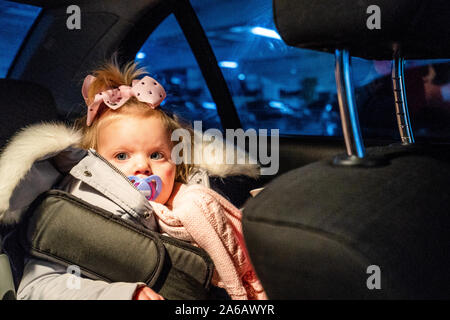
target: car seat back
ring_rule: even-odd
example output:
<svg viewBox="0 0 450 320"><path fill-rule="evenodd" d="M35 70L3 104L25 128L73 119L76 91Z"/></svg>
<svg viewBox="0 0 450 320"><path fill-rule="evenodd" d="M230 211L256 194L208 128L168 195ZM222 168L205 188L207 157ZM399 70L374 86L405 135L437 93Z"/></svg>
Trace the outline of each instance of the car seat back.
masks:
<svg viewBox="0 0 450 320"><path fill-rule="evenodd" d="M400 145L367 149L369 154L384 155L389 164L375 168L335 166L331 158L296 169L277 178L245 206L244 233L253 263L270 298L284 299L448 299L450 295L450 274L446 271L450 266L448 250L450 241L450 217L446 209L450 204L450 197L447 190L450 177L450 153L447 147L434 147L416 146L408 148ZM375 275L373 268L379 268ZM379 275L379 289L376 281Z"/></svg>
<svg viewBox="0 0 450 320"><path fill-rule="evenodd" d="M441 39L450 32L450 21L443 12L449 12L449 1L377 1L381 16L381 29L370 29L368 25L370 1L338 1L274 0L274 12L276 24L282 38L290 45L336 53L336 81L347 154L313 163L277 177L259 194L246 203L243 225L244 234L253 263L270 299L446 299L450 298L449 251L450 235L447 230L450 226L448 184L450 177L450 155L447 145L416 145L412 136L401 136L402 144L364 149L351 84L350 55L371 59L394 59L392 106L402 106L396 109L400 134L408 123L405 89L401 65L403 58L448 58L450 54L449 42ZM394 108L387 106L386 112L391 114Z"/></svg>

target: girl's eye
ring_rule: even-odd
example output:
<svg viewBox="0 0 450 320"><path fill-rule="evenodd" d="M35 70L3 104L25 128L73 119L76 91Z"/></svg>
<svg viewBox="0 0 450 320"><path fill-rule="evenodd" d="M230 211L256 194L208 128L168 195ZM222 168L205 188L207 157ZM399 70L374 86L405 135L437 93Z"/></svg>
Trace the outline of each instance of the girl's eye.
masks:
<svg viewBox="0 0 450 320"><path fill-rule="evenodd" d="M153 160L159 160L163 158L163 155L159 152L155 152L151 154L150 157Z"/></svg>
<svg viewBox="0 0 450 320"><path fill-rule="evenodd" d="M126 160L128 157L126 153L120 153L116 155L116 159L119 160Z"/></svg>

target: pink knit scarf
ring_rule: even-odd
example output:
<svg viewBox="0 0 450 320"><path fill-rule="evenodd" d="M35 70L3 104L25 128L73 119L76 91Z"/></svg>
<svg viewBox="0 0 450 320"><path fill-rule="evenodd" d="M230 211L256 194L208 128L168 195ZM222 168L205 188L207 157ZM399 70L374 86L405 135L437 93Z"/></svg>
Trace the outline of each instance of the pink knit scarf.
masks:
<svg viewBox="0 0 450 320"><path fill-rule="evenodd" d="M173 206L172 210L162 204L151 202L156 214L161 230L169 235L178 239L188 241L195 245L204 249L211 257L216 269L213 279L213 284L225 289L232 299L268 299L251 263L243 238L241 221L242 213L228 201L217 193L210 189L200 185L190 185L179 191L173 200Z"/></svg>

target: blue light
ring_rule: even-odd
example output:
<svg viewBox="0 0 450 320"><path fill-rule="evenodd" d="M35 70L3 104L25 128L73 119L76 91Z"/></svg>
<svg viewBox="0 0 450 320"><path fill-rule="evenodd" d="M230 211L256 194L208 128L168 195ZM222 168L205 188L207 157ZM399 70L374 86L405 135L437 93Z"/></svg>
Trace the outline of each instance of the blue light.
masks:
<svg viewBox="0 0 450 320"><path fill-rule="evenodd" d="M287 114L293 114L293 111L287 106L283 102L277 101L270 101L269 104L269 106L275 109L279 109L280 111L281 112Z"/></svg>
<svg viewBox="0 0 450 320"><path fill-rule="evenodd" d="M328 136L334 136L335 134L335 130L337 129L337 125L334 123L328 123L326 127L326 131Z"/></svg>
<svg viewBox="0 0 450 320"><path fill-rule="evenodd" d="M136 55L136 59L144 59L146 56L147 55L143 52L138 52Z"/></svg>
<svg viewBox="0 0 450 320"><path fill-rule="evenodd" d="M221 61L218 63L220 67L227 68L231 68L233 69L238 67L238 63L234 61Z"/></svg>
<svg viewBox="0 0 450 320"><path fill-rule="evenodd" d="M245 78L245 74L241 73L238 75L238 79L241 80L245 80L246 76Z"/></svg>
<svg viewBox="0 0 450 320"><path fill-rule="evenodd" d="M270 107L274 108L281 109L285 107L284 103L277 101L270 101L269 104Z"/></svg>
<svg viewBox="0 0 450 320"><path fill-rule="evenodd" d="M202 106L204 109L215 110L216 108L216 104L212 102L204 102L203 101Z"/></svg>
<svg viewBox="0 0 450 320"><path fill-rule="evenodd" d="M235 26L235 27L230 28L230 31L234 33L241 33L248 30L248 27L239 26Z"/></svg>
<svg viewBox="0 0 450 320"><path fill-rule="evenodd" d="M195 111L195 107L194 103L190 102L191 101L187 101L186 100L185 105L190 111Z"/></svg>
<svg viewBox="0 0 450 320"><path fill-rule="evenodd" d="M177 85L181 84L181 79L175 76L173 76L173 78L172 76L170 80L171 82L172 83Z"/></svg>
<svg viewBox="0 0 450 320"><path fill-rule="evenodd" d="M261 27L254 27L252 28L251 28L250 32L256 35L267 37L275 39L281 40L281 38L279 34L274 30Z"/></svg>

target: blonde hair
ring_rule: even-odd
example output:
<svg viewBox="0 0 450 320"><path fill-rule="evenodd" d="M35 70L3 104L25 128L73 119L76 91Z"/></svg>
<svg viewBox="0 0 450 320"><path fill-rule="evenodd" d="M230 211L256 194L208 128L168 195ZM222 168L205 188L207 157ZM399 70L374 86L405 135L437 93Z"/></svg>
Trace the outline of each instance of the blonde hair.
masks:
<svg viewBox="0 0 450 320"><path fill-rule="evenodd" d="M98 110L96 117L90 127L86 125L86 115L80 118L75 121L75 128L82 130L82 139L80 143L80 147L86 149L92 148L97 149L98 145L98 135L99 129L107 123L125 116L134 116L147 118L154 117L160 119L170 136L174 130L182 128L188 130L191 135L191 144L192 142L193 130L183 121L175 115L169 115L160 108L152 109L145 103L141 102L134 97L132 97L121 107L115 110L111 109L102 103ZM96 78L89 87L87 94L87 103L89 104L93 101L96 94L110 88L116 88L122 85L131 86L133 80L146 73L145 69L139 68L135 62L129 62L121 68L115 58L110 62L106 63L101 67L92 73ZM189 175L193 169L193 165L183 162L176 166L176 171L175 182L186 183Z"/></svg>

